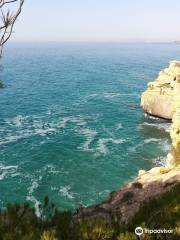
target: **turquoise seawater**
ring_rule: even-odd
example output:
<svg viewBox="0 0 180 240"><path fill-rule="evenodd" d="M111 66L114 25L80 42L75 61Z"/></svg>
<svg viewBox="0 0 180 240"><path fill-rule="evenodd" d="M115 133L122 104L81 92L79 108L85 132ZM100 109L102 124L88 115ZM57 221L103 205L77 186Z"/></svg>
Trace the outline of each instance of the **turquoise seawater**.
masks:
<svg viewBox="0 0 180 240"><path fill-rule="evenodd" d="M86 206L97 203L105 199L109 193L137 175L139 169L149 169L153 166L163 164L170 145L168 129L170 123L146 116L140 107L140 95L146 88L147 82L153 80L161 69L167 66L170 59L180 59L180 45L172 44L81 44L47 44L15 44L9 45L5 52L2 61L4 68L1 77L7 86L0 90L0 205L4 206L9 202L20 202L29 201L36 206L46 195L61 208L66 209L78 207L81 203Z"/></svg>

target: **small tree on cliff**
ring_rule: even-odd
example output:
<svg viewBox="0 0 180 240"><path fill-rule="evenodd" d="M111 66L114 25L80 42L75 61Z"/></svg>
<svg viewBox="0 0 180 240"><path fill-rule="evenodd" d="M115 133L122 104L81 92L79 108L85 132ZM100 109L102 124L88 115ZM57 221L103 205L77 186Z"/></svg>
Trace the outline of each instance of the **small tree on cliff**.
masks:
<svg viewBox="0 0 180 240"><path fill-rule="evenodd" d="M13 28L16 21L22 10L22 6L23 6L25 0L0 0L0 57L2 57L2 54L3 48L6 43L10 38L13 32Z"/></svg>
<svg viewBox="0 0 180 240"><path fill-rule="evenodd" d="M23 6L25 0L0 0L0 59L2 56L3 48L6 43L10 38L13 32L13 28L16 21L22 10L22 6ZM3 88L3 83L0 79L0 88ZM1 69L2 68L1 64L0 67Z"/></svg>

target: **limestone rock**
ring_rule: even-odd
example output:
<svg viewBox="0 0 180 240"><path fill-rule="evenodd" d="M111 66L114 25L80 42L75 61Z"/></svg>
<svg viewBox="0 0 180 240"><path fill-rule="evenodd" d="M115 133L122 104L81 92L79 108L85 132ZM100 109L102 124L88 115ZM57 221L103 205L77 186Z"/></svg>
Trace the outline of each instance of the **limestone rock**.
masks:
<svg viewBox="0 0 180 240"><path fill-rule="evenodd" d="M144 170L139 170L138 176L145 174L147 172Z"/></svg>
<svg viewBox="0 0 180 240"><path fill-rule="evenodd" d="M180 61L171 61L169 67L170 68L165 68L164 70L160 71L158 78L154 81L148 83L148 89L142 94L141 103L142 106L145 112L149 113L149 114L157 116L168 119L172 119L173 115L175 112L174 106L176 99L175 99L177 95L180 95Z"/></svg>
<svg viewBox="0 0 180 240"><path fill-rule="evenodd" d="M172 124L170 132L171 137L172 141L171 151L167 157L167 166L173 166L180 165L180 61L171 61L169 67L164 69L165 70L160 71L158 78L153 82L148 82L148 88L142 95L141 102L142 108L143 106L144 111L152 115L167 119L172 119Z"/></svg>
<svg viewBox="0 0 180 240"><path fill-rule="evenodd" d="M167 163L169 166L172 165L179 165L180 163L180 107L174 115L173 118L173 124L172 124L170 133L172 141L171 152L168 156Z"/></svg>
<svg viewBox="0 0 180 240"><path fill-rule="evenodd" d="M143 93L141 103L143 107L144 111L152 115L157 116L162 118L171 119L173 115L173 100L172 96L168 96L162 95L158 92L147 91Z"/></svg>

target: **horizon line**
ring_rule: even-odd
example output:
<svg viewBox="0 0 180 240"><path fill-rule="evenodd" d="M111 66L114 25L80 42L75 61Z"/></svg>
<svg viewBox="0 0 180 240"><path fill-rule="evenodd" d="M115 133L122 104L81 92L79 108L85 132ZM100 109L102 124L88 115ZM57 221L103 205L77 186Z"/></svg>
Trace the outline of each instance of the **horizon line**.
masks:
<svg viewBox="0 0 180 240"><path fill-rule="evenodd" d="M147 43L145 44L154 43L178 43L179 45L180 41L180 40L168 41L94 41L96 40L88 41L52 41L54 40L45 41L41 40L43 41L38 40L37 42L37 40L33 41L34 40L30 41L24 40L17 41L19 40L15 41L17 40L12 40L7 44L19 43L17 44L28 43L102 43L100 44L105 43Z"/></svg>

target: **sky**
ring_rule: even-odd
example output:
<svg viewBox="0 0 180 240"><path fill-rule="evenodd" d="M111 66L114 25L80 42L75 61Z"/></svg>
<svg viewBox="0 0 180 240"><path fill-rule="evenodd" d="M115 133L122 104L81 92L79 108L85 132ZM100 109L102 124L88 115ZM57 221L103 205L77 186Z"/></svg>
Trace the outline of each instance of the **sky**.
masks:
<svg viewBox="0 0 180 240"><path fill-rule="evenodd" d="M22 13L15 26L12 40L19 42L47 42L51 41L60 42L112 42L163 42L180 40L180 30L179 26L180 22L180 0L26 0Z"/></svg>

